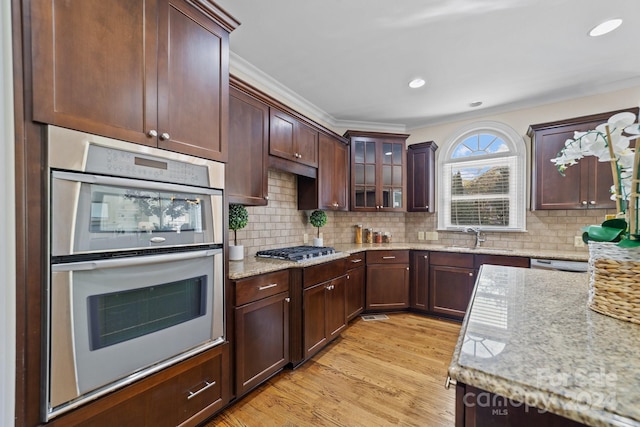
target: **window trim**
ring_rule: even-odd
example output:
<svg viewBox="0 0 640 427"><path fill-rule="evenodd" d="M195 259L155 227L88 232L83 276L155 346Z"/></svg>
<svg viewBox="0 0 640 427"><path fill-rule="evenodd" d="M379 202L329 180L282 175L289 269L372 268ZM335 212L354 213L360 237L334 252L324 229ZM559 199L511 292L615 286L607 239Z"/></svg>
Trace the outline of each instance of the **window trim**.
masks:
<svg viewBox="0 0 640 427"><path fill-rule="evenodd" d="M456 164L501 158L514 157L515 168L514 179L514 199L510 204L510 224L515 221L514 225L506 227L496 226L480 226L481 230L500 232L526 232L526 171L526 145L524 139L512 128L504 123L493 121L480 121L461 126L452 133L444 144L445 150L438 158L438 168L442 173L437 186L438 190L438 219L437 229L443 231L459 231L464 229L468 226L458 226L448 223L447 219L450 209L451 193L451 187L447 180L445 172L451 169ZM452 159L452 155L459 144L470 136L479 133L489 133L500 137L509 148L509 152L490 153L486 155Z"/></svg>

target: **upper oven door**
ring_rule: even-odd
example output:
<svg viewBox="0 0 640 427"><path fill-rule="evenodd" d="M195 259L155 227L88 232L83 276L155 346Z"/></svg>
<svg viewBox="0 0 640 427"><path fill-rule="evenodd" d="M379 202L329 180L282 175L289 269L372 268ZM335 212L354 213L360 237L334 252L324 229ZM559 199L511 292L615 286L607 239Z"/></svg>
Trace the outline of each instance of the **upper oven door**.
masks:
<svg viewBox="0 0 640 427"><path fill-rule="evenodd" d="M222 230L222 191L214 189L133 179L53 170L51 177L51 255L55 257L83 253L213 244L223 244Z"/></svg>

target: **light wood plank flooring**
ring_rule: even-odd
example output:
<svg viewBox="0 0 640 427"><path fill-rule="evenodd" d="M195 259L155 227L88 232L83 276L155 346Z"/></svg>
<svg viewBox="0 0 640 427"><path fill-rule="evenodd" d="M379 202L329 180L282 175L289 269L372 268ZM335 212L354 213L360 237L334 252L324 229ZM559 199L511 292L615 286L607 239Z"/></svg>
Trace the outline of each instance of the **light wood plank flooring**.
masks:
<svg viewBox="0 0 640 427"><path fill-rule="evenodd" d="M285 370L246 396L205 425L206 427L233 426L263 427L272 426L368 426L392 426L449 427L454 425L455 386L446 391L444 385L448 368L460 328L458 323L433 319L409 313L389 314L388 320L366 322L359 318L353 321L348 329L335 341L312 359L294 371Z"/></svg>

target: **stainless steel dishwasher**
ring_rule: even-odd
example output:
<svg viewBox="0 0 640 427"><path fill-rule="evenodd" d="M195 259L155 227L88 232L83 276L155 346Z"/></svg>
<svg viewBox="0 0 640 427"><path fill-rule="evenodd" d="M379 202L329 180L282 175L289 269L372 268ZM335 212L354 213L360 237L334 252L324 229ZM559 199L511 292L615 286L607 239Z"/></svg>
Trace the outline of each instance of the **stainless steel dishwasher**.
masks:
<svg viewBox="0 0 640 427"><path fill-rule="evenodd" d="M574 261L559 260L545 259L540 259L532 258L531 260L530 267L533 269L543 269L560 271L575 272L587 272L588 268L588 262Z"/></svg>

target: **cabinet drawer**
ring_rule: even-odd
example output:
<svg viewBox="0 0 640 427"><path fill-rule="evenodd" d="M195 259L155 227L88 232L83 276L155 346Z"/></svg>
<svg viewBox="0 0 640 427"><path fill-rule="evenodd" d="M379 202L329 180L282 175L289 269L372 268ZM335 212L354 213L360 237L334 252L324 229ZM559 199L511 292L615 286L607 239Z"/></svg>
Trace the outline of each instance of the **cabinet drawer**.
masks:
<svg viewBox="0 0 640 427"><path fill-rule="evenodd" d="M347 258L336 260L304 268L303 273L303 288L305 288L327 281L345 274L347 270Z"/></svg>
<svg viewBox="0 0 640 427"><path fill-rule="evenodd" d="M473 268L474 266L474 255L472 254L453 253L445 252L431 252L430 259L430 265L438 265L454 267Z"/></svg>
<svg viewBox="0 0 640 427"><path fill-rule="evenodd" d="M529 268L530 264L530 261L528 257L512 256L479 254L475 256L475 264L474 266L477 270L481 265L486 264Z"/></svg>
<svg viewBox="0 0 640 427"><path fill-rule="evenodd" d="M352 269L360 267L365 265L366 257L366 253L364 252L356 252L358 253L351 254L347 259L347 269L351 270Z"/></svg>
<svg viewBox="0 0 640 427"><path fill-rule="evenodd" d="M409 250L375 250L373 251L368 251L366 254L366 260L367 264L405 264L409 263Z"/></svg>
<svg viewBox="0 0 640 427"><path fill-rule="evenodd" d="M277 272L265 274L237 281L235 284L235 290L236 306L240 306L270 296L289 290L289 270L283 270Z"/></svg>

